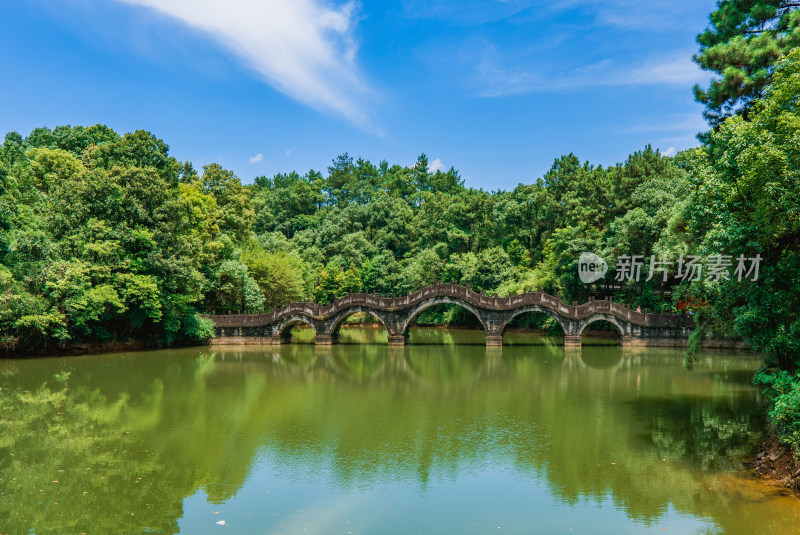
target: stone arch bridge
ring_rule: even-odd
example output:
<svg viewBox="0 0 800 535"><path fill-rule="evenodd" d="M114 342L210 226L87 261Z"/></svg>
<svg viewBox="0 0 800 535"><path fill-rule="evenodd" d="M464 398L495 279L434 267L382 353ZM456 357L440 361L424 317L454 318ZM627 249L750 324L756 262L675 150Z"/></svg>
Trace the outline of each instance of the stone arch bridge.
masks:
<svg viewBox="0 0 800 535"><path fill-rule="evenodd" d="M377 319L387 329L389 345L403 345L407 342L409 329L415 320L424 310L441 303L460 306L474 314L485 330L487 346L502 345L504 332L511 319L528 312L540 312L552 316L563 329L565 346L580 346L583 331L591 324L598 321L606 321L614 325L618 331L620 344L627 345L684 346L695 325L688 316L673 314L652 314L634 311L610 300L596 300L580 305L567 305L557 298L541 292L533 292L501 298L488 296L454 284L435 284L403 297L386 297L363 293L354 293L324 306L305 302L292 303L266 314L209 315L215 326L216 343L258 343L281 344L291 342L291 328L299 324L307 324L315 331L315 344L333 344L337 342L340 328L346 319L356 313L366 313Z"/></svg>

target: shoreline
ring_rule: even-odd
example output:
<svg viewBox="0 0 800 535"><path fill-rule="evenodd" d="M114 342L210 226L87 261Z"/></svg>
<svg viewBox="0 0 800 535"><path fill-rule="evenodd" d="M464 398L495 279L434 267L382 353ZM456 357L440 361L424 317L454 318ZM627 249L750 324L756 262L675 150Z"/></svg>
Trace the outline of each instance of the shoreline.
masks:
<svg viewBox="0 0 800 535"><path fill-rule="evenodd" d="M216 338L195 342L197 343L150 344L145 340L136 340L90 343L76 343L62 347L50 348L32 352L0 352L0 359L20 359L75 356L94 354L152 350L185 347L197 347L207 345L226 345L213 342ZM743 351L750 351L749 347L742 344L739 340L716 337L708 337L702 342L703 349ZM551 333L546 330L528 327L510 327L505 330L506 333L529 334L545 337L563 337L563 333ZM482 327L470 325L456 325L414 324L413 328L421 328L463 331L470 330L483 331ZM583 336L594 339L605 339L609 340L618 338L618 334L613 331L597 330L586 330ZM382 326L378 321L346 321L341 327L372 328L381 328ZM304 325L297 328L302 329L308 328ZM674 349L683 349L676 345Z"/></svg>
<svg viewBox="0 0 800 535"><path fill-rule="evenodd" d="M744 461L743 465L753 470L753 473L763 479L771 481L789 490L796 495L800 496L800 462L794 455L789 447L779 441L774 432L768 431L766 439L762 442L759 452L753 461Z"/></svg>
<svg viewBox="0 0 800 535"><path fill-rule="evenodd" d="M79 356L91 354L123 352L132 351L143 351L149 349L147 343L142 340L130 340L123 342L87 343L81 343L71 344L63 347L47 348L39 351L29 352L17 352L1 353L0 358L9 360L72 356Z"/></svg>

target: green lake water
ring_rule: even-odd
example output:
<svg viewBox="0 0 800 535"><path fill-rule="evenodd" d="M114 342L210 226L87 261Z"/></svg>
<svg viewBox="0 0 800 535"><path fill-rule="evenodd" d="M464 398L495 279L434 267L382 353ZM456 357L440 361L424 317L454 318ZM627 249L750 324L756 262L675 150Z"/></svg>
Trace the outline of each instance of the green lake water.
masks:
<svg viewBox="0 0 800 535"><path fill-rule="evenodd" d="M345 328L339 345L326 348L300 343L279 347L206 347L134 353L0 361L0 534L460 534L690 534L800 534L800 500L741 467L757 451L761 428L759 391L749 383L759 360L748 353L716 352L704 354L691 372L684 369L682 352L673 350L627 350L602 342L567 352L557 341L520 333L507 333L504 348L485 348L480 331L413 329L409 347L386 347L385 332L370 328ZM308 340L308 333L299 330L294 341Z"/></svg>

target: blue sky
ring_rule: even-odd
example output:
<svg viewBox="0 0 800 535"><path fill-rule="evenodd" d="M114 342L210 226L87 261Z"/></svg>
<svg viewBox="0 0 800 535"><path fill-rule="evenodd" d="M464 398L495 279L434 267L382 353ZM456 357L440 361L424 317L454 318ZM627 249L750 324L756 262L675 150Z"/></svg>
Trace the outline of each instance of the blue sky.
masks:
<svg viewBox="0 0 800 535"><path fill-rule="evenodd" d="M612 165L649 143L668 153L697 145L695 134L703 129L702 107L693 101L691 86L710 79L691 62L696 35L705 28L715 0L550 0L407 0L348 3L318 0L25 0L0 6L0 131L26 133L38 126L105 123L121 132L146 129L167 141L175 157L201 166L216 161L250 183L254 177L295 170L325 169L333 157L344 152L372 160L411 165L423 151L436 166L458 168L469 186L505 190L540 177L559 155L571 152L596 164Z"/></svg>

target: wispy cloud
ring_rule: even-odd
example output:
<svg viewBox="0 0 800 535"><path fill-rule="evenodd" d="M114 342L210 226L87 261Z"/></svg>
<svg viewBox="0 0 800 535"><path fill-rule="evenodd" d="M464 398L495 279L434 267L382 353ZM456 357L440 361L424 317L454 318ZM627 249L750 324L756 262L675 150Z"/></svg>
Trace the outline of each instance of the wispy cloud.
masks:
<svg viewBox="0 0 800 535"><path fill-rule="evenodd" d="M260 74L267 83L279 91L304 104L322 111L332 111L343 116L361 128L370 129L369 118L362 105L365 96L371 93L356 65L357 45L353 34L357 17L354 2L334 7L321 0L188 0L115 0L120 2L147 7L176 19L210 36L240 57L245 64Z"/></svg>
<svg viewBox="0 0 800 535"><path fill-rule="evenodd" d="M589 21L596 26L606 26L624 30L669 31L685 25L693 13L698 11L697 3L678 0L645 1L639 0L552 0L545 2L533 0L403 0L401 14L409 18L423 18L441 20L447 23L474 26L489 24L505 20L540 22L560 17L565 13L579 25ZM699 8L704 15L714 6L710 1L709 6Z"/></svg>
<svg viewBox="0 0 800 535"><path fill-rule="evenodd" d="M709 129L708 125L699 112L697 113L667 117L654 117L645 119L638 123L620 130L621 133L644 133L691 132L695 133Z"/></svg>
<svg viewBox="0 0 800 535"><path fill-rule="evenodd" d="M260 163L259 162L263 161L263 153L259 153L254 156L250 156L248 160L250 164Z"/></svg>
<svg viewBox="0 0 800 535"><path fill-rule="evenodd" d="M690 59L690 54L677 54L673 57L664 59L660 58L645 61L637 65L622 65L608 59L596 63L573 68L567 71L549 72L538 65L534 67L524 66L504 66L489 59L484 59L476 65L472 84L477 95L484 97L496 97L533 92L575 90L601 86L669 85L673 84L686 85L701 81L707 77Z"/></svg>
<svg viewBox="0 0 800 535"><path fill-rule="evenodd" d="M552 11L580 11L591 15L595 23L627 30L637 30L658 31L670 30L685 24L687 20L692 20L688 15L697 11L699 3L676 0L645 1L637 0L553 0L547 7ZM705 14L714 6L709 2L709 7L700 6Z"/></svg>
<svg viewBox="0 0 800 535"><path fill-rule="evenodd" d="M329 530L331 525L345 525L351 518L360 517L359 524L367 524L370 514L355 515L356 511L363 510L364 505L357 497L345 494L343 497L332 500L320 500L294 512L287 514L274 523L281 526L281 532L289 534L318 533ZM357 531L355 526L352 531Z"/></svg>
<svg viewBox="0 0 800 535"><path fill-rule="evenodd" d="M442 20L452 23L470 25L476 25L494 22L518 14L536 4L536 0L496 0L492 1L480 0L402 0L402 15L411 18L424 18Z"/></svg>
<svg viewBox="0 0 800 535"><path fill-rule="evenodd" d="M692 55L682 53L670 58L665 59L659 58L646 62L642 65L631 70L629 74L621 73L614 77L617 82L610 85L647 84L677 84L684 85L696 83L708 76L690 59Z"/></svg>
<svg viewBox="0 0 800 535"><path fill-rule="evenodd" d="M661 153L662 157L669 157L674 156L677 152L677 151L676 147L670 147Z"/></svg>

